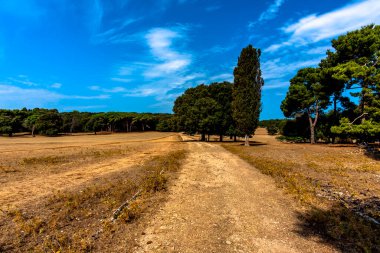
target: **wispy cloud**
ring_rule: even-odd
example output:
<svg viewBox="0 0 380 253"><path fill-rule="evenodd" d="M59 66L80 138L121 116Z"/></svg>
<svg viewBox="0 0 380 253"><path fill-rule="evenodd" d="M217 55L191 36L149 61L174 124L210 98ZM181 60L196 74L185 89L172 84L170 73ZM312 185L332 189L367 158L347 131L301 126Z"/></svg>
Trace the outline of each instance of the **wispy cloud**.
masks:
<svg viewBox="0 0 380 253"><path fill-rule="evenodd" d="M328 50L332 50L332 49L331 45L324 45L326 46L322 46L314 47L310 48L305 51L306 54L315 55L325 55L327 51Z"/></svg>
<svg viewBox="0 0 380 253"><path fill-rule="evenodd" d="M301 60L297 61L289 62L289 60L285 60L280 58L277 58L272 60L264 62L262 65L262 68L263 76L265 80L275 79L279 79L285 77L286 77L300 69L306 67L311 67L315 66L320 62L321 58L318 58L306 60Z"/></svg>
<svg viewBox="0 0 380 253"><path fill-rule="evenodd" d="M61 95L62 97L62 99L71 99L88 100L94 100L101 99L101 100L105 99L109 99L110 97L109 95L101 94L103 95L87 96L71 95Z"/></svg>
<svg viewBox="0 0 380 253"><path fill-rule="evenodd" d="M255 25L263 22L269 20L276 18L277 14L278 13L280 8L283 4L286 1L284 0L276 0L262 13L261 14L258 20L253 22L250 22L248 26L250 28L254 27Z"/></svg>
<svg viewBox="0 0 380 253"><path fill-rule="evenodd" d="M144 73L144 76L150 78L159 77L176 72L182 70L187 67L191 64L191 55L183 53L176 50L172 47L175 39L183 38L183 27L180 28L169 29L167 28L156 28L151 30L147 33L145 37L147 41L148 45L153 56L157 59L158 63L157 63Z"/></svg>
<svg viewBox="0 0 380 253"><path fill-rule="evenodd" d="M94 35L93 39L92 39L94 43L107 43L118 44L131 42L137 39L136 34L132 34L129 30L128 32L128 27L137 22L143 19L143 17L139 17L141 18L128 18L124 20L119 20L111 27L104 31L98 33Z"/></svg>
<svg viewBox="0 0 380 253"><path fill-rule="evenodd" d="M214 82L227 81L232 82L234 77L233 76L232 72L230 73L225 73L217 75L211 77L210 80Z"/></svg>
<svg viewBox="0 0 380 253"><path fill-rule="evenodd" d="M62 87L62 84L60 83L53 83L50 87L57 89L58 89Z"/></svg>
<svg viewBox="0 0 380 253"><path fill-rule="evenodd" d="M15 78L11 77L7 79L10 81L15 83L22 84L28 86L38 86L40 85L34 82L30 81L29 77L25 75L19 75Z"/></svg>
<svg viewBox="0 0 380 253"><path fill-rule="evenodd" d="M332 38L350 31L372 23L380 23L380 1L376 0L364 0L359 2L355 2L344 7L321 15L313 14L305 17L292 24L286 26L282 28L283 33L290 36L286 41L269 46L264 52L275 52L281 48L289 46L302 46Z"/></svg>
<svg viewBox="0 0 380 253"><path fill-rule="evenodd" d="M275 0L274 3L272 3L266 11L261 14L258 20L259 22L267 20L274 19L276 16L280 8L283 4L285 0Z"/></svg>
<svg viewBox="0 0 380 253"><path fill-rule="evenodd" d="M64 106L63 109L65 111L71 111L75 110L82 111L96 109L107 108L107 105L89 105L81 106L83 105L79 105L77 106Z"/></svg>
<svg viewBox="0 0 380 253"><path fill-rule="evenodd" d="M103 88L99 86L90 86L89 89L95 91L100 91L106 93L119 93L127 91L124 87L119 87L121 86L110 88Z"/></svg>
<svg viewBox="0 0 380 253"><path fill-rule="evenodd" d="M122 78L115 77L110 79L112 80L112 81L124 83L131 83L132 81L132 79Z"/></svg>
<svg viewBox="0 0 380 253"><path fill-rule="evenodd" d="M289 86L289 81L275 80L273 80L263 86L263 90L269 90L281 88L285 88Z"/></svg>
<svg viewBox="0 0 380 253"><path fill-rule="evenodd" d="M48 106L51 104L59 102L61 100L101 100L110 98L109 95L83 96L75 95L69 95L63 94L45 89L39 88L33 88L29 87L27 88L19 87L15 85L5 84L0 84L0 95L2 98L0 101L0 108L8 108L37 107L41 107Z"/></svg>

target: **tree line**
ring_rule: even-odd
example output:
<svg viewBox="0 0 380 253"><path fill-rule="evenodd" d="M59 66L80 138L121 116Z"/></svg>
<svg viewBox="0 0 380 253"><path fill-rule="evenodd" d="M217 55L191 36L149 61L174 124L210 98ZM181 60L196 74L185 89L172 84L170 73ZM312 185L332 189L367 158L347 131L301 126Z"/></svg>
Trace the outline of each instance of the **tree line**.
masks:
<svg viewBox="0 0 380 253"><path fill-rule="evenodd" d="M163 131L170 131L175 127L172 127L172 114L121 112L92 113L75 111L69 112L60 112L55 109L43 109L41 108L29 109L24 108L20 110L10 110L0 109L0 134L4 134L11 136L16 133L30 132L31 135L40 134L50 136L55 136L62 133L92 132L96 133L101 131L114 132L150 131L154 130Z"/></svg>
<svg viewBox="0 0 380 253"><path fill-rule="evenodd" d="M300 69L290 81L290 85L286 97L282 102L281 109L287 118L291 117L298 127L302 125L301 131L295 135L302 136L305 132L309 132L308 137L311 143L315 143L318 138L330 142L335 142L337 137L341 141L352 139L368 142L380 139L380 35L380 25L368 25L358 30L352 31L333 40L332 45L333 50L328 50L325 58L321 60L318 67Z"/></svg>

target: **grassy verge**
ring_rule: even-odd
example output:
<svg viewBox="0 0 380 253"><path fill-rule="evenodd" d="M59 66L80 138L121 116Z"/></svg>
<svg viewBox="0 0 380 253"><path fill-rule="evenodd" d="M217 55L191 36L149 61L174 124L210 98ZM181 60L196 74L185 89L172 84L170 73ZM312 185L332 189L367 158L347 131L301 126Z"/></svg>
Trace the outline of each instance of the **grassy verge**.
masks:
<svg viewBox="0 0 380 253"><path fill-rule="evenodd" d="M378 165L360 154L341 153L341 150L335 149L326 150L326 147L312 147L306 144L285 144L273 146L268 145L245 147L235 144L223 144L226 149L239 156L257 168L263 173L274 178L278 186L283 188L300 202L301 206L306 207L306 211L299 214L299 232L305 236L314 236L318 234L329 243L346 252L380 252L380 224L376 224L380 219L380 200L376 194L378 189L375 181L369 181L378 175L379 171ZM364 157L362 161L360 155ZM364 193L363 188L367 189Z"/></svg>
<svg viewBox="0 0 380 253"><path fill-rule="evenodd" d="M105 178L95 179L85 186L65 192L57 192L41 203L31 204L21 209L12 209L0 211L0 252L14 251L29 252L106 252L132 249L134 245L136 236L142 231L140 218L147 216L153 212L165 198L164 190L168 187L168 181L180 167L185 156L185 150L178 150L163 156L156 157L142 165L127 171L115 173ZM113 213L121 204L132 197L138 191L142 191L141 195L124 209L116 221L111 221Z"/></svg>

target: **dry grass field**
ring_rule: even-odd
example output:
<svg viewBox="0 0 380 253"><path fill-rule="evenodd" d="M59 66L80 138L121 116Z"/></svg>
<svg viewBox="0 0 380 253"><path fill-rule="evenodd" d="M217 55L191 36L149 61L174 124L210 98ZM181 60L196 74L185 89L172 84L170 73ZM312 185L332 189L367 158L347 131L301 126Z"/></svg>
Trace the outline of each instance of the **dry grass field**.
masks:
<svg viewBox="0 0 380 253"><path fill-rule="evenodd" d="M38 136L34 138L28 137L0 138L0 144L0 251L21 252L55 252L102 251L106 249L117 252L119 248L125 249L133 245L133 239L139 225L134 218L158 205L166 195L162 193L152 194L165 188L167 180L172 172L178 169L185 153L179 141L180 137L176 134L168 133L148 132L138 133L103 135L90 135L68 136L51 138ZM119 218L122 222L110 222L115 210L124 202L129 199L139 190L142 190L141 197L128 208L122 211Z"/></svg>
<svg viewBox="0 0 380 253"><path fill-rule="evenodd" d="M274 136L269 136L264 129L258 129L253 139L250 147L242 147L241 144L231 143L222 144L226 149L236 154L254 166L262 172L274 178L278 186L282 188L296 198L305 209L300 215L302 220L306 220L304 233L308 233L307 226L314 225L318 231L323 231L333 244L339 244L354 251L376 251L380 249L380 164L378 160L367 156L356 145L332 145L320 144L314 145L306 144L282 143L276 140Z"/></svg>
<svg viewBox="0 0 380 253"><path fill-rule="evenodd" d="M353 145L295 144L282 143L259 128L248 147L242 146L242 142L234 142L227 138L221 145L213 135L210 142L201 143L196 141L199 136L187 136L178 134L153 132L99 135L79 135L56 137L34 137L24 136L0 139L0 252L234 252L265 252L269 249L282 252L375 252L379 250L380 190L380 165L378 161L366 155Z"/></svg>

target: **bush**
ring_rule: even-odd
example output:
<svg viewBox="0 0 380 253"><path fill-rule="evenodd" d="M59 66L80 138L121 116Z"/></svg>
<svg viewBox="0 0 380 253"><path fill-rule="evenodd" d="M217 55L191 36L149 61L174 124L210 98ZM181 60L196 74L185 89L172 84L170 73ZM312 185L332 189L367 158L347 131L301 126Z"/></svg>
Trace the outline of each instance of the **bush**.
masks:
<svg viewBox="0 0 380 253"><path fill-rule="evenodd" d="M271 125L266 128L268 132L269 135L275 135L277 134L279 129L277 129L279 128L273 125Z"/></svg>
<svg viewBox="0 0 380 253"><path fill-rule="evenodd" d="M282 142L287 142L302 143L306 142L306 139L302 137L296 136L295 137L289 136L280 136L276 137L276 139Z"/></svg>

